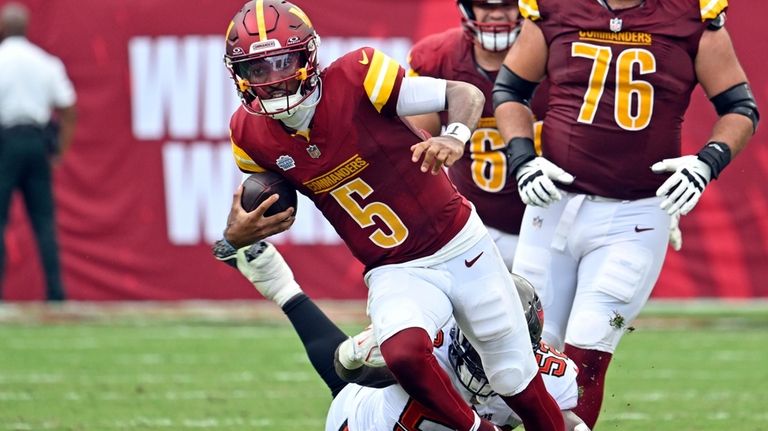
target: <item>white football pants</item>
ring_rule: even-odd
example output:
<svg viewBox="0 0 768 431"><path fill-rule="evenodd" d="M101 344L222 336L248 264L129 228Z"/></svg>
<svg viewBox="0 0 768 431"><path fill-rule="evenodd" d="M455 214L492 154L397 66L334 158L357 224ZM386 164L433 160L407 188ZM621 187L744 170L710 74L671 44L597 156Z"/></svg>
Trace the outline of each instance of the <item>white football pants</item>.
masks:
<svg viewBox="0 0 768 431"><path fill-rule="evenodd" d="M526 388L538 370L531 346L526 322L514 282L497 249L475 212L460 234L434 255L402 264L382 266L369 271L365 278L369 289L368 310L379 345L396 333L408 328L417 327L425 329L433 339L438 331L453 314L459 326L480 355L491 386L499 394L514 395Z"/></svg>
<svg viewBox="0 0 768 431"><path fill-rule="evenodd" d="M563 192L563 199L546 208L527 206L524 216L513 271L529 280L537 291L544 309L544 341L561 350L565 343L581 348L613 353L626 329L637 316L646 302L659 275L666 254L670 217L658 207L662 199L655 197L632 201L623 201Z"/></svg>

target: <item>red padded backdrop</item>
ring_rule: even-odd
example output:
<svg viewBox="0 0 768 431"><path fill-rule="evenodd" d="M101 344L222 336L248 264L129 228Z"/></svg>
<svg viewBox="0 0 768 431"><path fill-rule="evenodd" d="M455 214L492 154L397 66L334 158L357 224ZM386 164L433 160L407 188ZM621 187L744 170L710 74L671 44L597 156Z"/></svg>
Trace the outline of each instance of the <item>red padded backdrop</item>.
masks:
<svg viewBox="0 0 768 431"><path fill-rule="evenodd" d="M129 0L24 0L33 12L29 38L63 60L77 91L80 117L74 143L55 175L57 222L65 285L72 300L153 299L157 300L255 298L259 296L234 270L212 260L209 245L220 235L239 175L234 168L227 143L227 118L237 104L221 60L225 29L242 0ZM768 272L768 135L765 124L745 151L707 191L695 211L683 219L684 247L679 253L670 250L655 297L767 297ZM363 44L375 46L402 61L412 41L460 23L453 0L315 0L299 2L324 40L321 46L324 62ZM361 280L362 268L305 200L299 206L300 217L293 229L276 240L305 290L317 298L365 298L366 292ZM30 300L43 298L43 283L34 240L20 201L13 206L11 223L6 232L7 259L3 293L4 300ZM761 108L768 110L768 79L763 69L768 36L759 17L768 15L768 3L754 0L732 2L728 26ZM706 140L715 115L707 99L697 90L686 120L683 152L695 152Z"/></svg>

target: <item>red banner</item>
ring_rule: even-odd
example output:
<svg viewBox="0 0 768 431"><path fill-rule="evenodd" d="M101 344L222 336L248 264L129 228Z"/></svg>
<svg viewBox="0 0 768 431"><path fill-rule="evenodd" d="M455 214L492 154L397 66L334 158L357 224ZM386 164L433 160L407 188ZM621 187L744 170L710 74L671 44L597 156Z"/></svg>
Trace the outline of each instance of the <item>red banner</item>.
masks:
<svg viewBox="0 0 768 431"><path fill-rule="evenodd" d="M77 89L80 119L72 148L55 174L57 221L65 287L71 300L153 299L157 300L255 298L259 295L232 269L213 260L209 245L221 235L235 186L241 178L233 164L228 143L228 117L238 103L223 64L224 31L242 0L201 0L194 2L175 0L25 0L32 13L30 39L63 60ZM768 134L763 126L749 146L709 188L694 212L682 220L684 243L682 252L669 252L655 297L767 297L768 287L758 281L768 279L768 170ZM322 38L321 61L326 65L340 54L363 45L374 46L403 62L411 44L425 35L458 25L458 14L452 0L317 0L298 2L309 15ZM316 298L365 298L366 291L361 279L362 266L353 259L338 237L307 200L301 200L294 228L275 239L305 290ZM5 300L27 300L43 298L43 282L34 239L19 201L14 205L6 234L7 258L3 294ZM760 1L734 4L727 25L761 107L768 109L768 80L760 69L768 44L768 35L752 17L768 14L768 5ZM685 122L684 153L696 152L707 139L716 114L698 89Z"/></svg>

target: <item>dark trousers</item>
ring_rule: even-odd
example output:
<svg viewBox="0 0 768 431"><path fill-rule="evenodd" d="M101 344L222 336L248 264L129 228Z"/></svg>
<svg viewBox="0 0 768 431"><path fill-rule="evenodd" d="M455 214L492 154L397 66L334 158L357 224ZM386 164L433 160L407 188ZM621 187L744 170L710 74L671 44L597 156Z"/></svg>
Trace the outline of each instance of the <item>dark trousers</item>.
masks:
<svg viewBox="0 0 768 431"><path fill-rule="evenodd" d="M25 204L37 241L41 260L45 275L47 300L64 300L64 291L61 281L58 247L56 239L52 185L52 174L46 146L46 138L43 128L31 126L17 126L9 128L0 128L0 286L2 282L5 259L5 243L3 239L13 191L18 189L22 194Z"/></svg>

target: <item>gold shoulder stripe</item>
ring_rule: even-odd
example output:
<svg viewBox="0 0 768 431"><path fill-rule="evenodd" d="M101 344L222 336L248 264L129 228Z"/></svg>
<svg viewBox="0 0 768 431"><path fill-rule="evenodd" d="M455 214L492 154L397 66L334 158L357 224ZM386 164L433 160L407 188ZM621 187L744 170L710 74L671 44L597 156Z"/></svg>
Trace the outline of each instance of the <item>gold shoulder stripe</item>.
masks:
<svg viewBox="0 0 768 431"><path fill-rule="evenodd" d="M245 152L245 151L238 146L233 139L231 139L232 149L233 154L236 164L238 168L245 172L257 173L261 172L265 172L265 169L260 166L253 161Z"/></svg>
<svg viewBox="0 0 768 431"><path fill-rule="evenodd" d="M520 13L524 18L529 19L533 21L540 19L540 14L538 5L537 0L518 0L518 6Z"/></svg>
<svg viewBox="0 0 768 431"><path fill-rule="evenodd" d="M400 66L397 62L378 50L374 50L373 58L370 61L370 65L364 81L364 88L371 102L379 113L390 98L396 80L398 71Z"/></svg>
<svg viewBox="0 0 768 431"><path fill-rule="evenodd" d="M699 0L701 17L702 21L716 18L728 5L728 0Z"/></svg>

